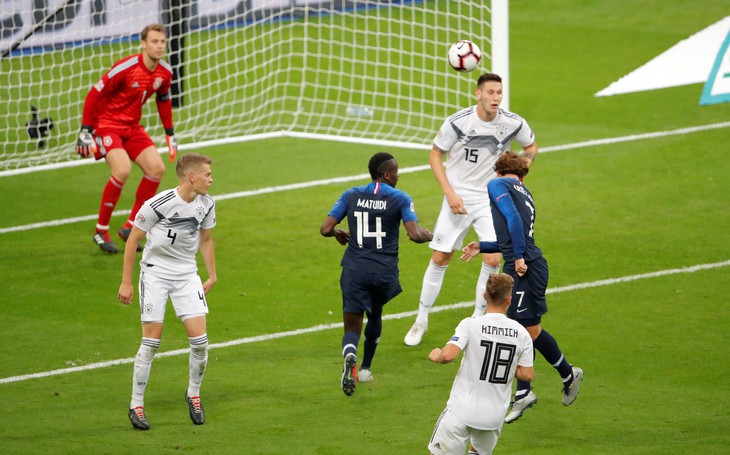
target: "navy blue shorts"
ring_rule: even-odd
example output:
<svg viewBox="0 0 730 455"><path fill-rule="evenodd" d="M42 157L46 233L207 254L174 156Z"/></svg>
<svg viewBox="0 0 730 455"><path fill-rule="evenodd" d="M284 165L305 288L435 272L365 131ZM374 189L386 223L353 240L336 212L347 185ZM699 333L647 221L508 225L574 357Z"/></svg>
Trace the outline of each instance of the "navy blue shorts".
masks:
<svg viewBox="0 0 730 455"><path fill-rule="evenodd" d="M403 291L400 285L398 272L381 274L375 273L365 273L343 268L340 280L342 293L343 311L348 313L361 314L364 312L371 315L374 306L382 306Z"/></svg>
<svg viewBox="0 0 730 455"><path fill-rule="evenodd" d="M514 261L505 262L503 272L512 276L515 282L513 289L512 301L507 311L507 316L524 326L528 327L540 324L542 315L548 311L545 297L549 275L548 263L542 256L526 264L528 268L525 276L519 277L514 269Z"/></svg>

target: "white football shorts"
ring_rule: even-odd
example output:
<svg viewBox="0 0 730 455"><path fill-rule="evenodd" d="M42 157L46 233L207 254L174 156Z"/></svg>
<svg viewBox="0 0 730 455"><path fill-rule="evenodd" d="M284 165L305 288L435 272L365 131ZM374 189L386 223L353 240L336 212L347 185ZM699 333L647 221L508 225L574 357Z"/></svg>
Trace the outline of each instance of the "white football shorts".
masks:
<svg viewBox="0 0 730 455"><path fill-rule="evenodd" d="M445 197L443 201L441 210L433 231L433 238L429 245L432 250L448 253L461 249L465 237L469 230L473 226L479 241L496 241L496 235L493 224L489 201L485 196L485 202L465 205L468 215L457 215L452 213Z"/></svg>
<svg viewBox="0 0 730 455"><path fill-rule="evenodd" d="M463 455L466 451L469 440L479 454L492 454L501 432L501 429L491 430L480 430L468 427L462 423L447 407L439 417L428 447L431 453L435 455Z"/></svg>
<svg viewBox="0 0 730 455"><path fill-rule="evenodd" d="M168 298L171 300L177 317L184 320L191 316L204 315L209 313L201 278L196 275L184 280L171 280L158 277L149 273L141 272L139 282L140 310L142 322L163 322Z"/></svg>

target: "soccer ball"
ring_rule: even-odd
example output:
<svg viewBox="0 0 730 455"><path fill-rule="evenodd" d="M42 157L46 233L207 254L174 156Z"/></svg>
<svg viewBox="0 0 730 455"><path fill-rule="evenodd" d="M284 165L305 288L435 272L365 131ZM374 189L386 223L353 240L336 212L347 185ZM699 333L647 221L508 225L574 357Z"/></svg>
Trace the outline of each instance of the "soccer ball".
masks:
<svg viewBox="0 0 730 455"><path fill-rule="evenodd" d="M460 72L469 72L475 69L481 61L481 51L475 43L467 40L460 40L451 46L448 52L448 61L452 68Z"/></svg>

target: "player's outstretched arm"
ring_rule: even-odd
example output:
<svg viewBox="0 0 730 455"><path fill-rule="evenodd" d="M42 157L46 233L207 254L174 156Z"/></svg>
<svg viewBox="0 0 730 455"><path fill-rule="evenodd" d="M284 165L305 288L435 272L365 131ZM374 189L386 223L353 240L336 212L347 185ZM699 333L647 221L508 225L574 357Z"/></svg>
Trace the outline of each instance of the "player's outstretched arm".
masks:
<svg viewBox="0 0 730 455"><path fill-rule="evenodd" d="M468 244L462 249L462 254L460 257L461 261L469 262L480 253L480 246L478 241L473 241Z"/></svg>
<svg viewBox="0 0 730 455"><path fill-rule="evenodd" d="M451 362L457 358L461 352L461 348L454 344L450 343L441 349L437 348L433 349L429 355L429 360L436 363L442 364L446 364Z"/></svg>
<svg viewBox="0 0 730 455"><path fill-rule="evenodd" d="M405 227L410 240L416 243L423 243L431 241L434 235L427 229L423 227L419 226L418 221L409 221L404 223L404 227Z"/></svg>

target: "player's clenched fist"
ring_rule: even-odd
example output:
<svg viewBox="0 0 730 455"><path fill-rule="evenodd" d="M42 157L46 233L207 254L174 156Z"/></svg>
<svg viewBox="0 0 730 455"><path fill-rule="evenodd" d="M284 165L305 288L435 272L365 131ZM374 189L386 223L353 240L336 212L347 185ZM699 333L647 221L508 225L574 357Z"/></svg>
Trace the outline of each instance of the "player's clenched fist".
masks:
<svg viewBox="0 0 730 455"><path fill-rule="evenodd" d="M76 146L76 150L79 155L84 158L88 158L96 153L96 146L92 132L92 127L84 125L81 128L77 142Z"/></svg>

